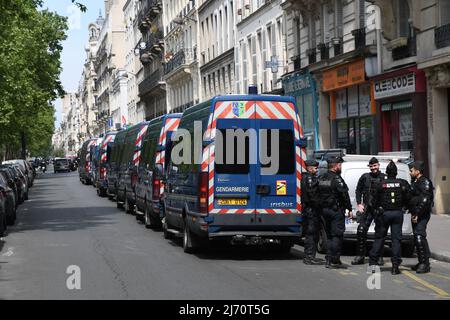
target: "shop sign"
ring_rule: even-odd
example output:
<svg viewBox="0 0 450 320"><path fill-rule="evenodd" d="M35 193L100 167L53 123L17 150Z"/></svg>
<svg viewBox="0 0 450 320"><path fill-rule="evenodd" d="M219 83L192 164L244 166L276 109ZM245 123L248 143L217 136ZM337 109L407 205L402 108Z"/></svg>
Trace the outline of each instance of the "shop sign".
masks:
<svg viewBox="0 0 450 320"><path fill-rule="evenodd" d="M408 74L399 76L391 78L381 80L374 82L374 95L375 99L379 99L383 98L396 96L410 93L415 92L415 73L410 73Z"/></svg>
<svg viewBox="0 0 450 320"><path fill-rule="evenodd" d="M285 93L288 94L298 93L298 91L312 89L312 81L313 81L310 75L309 74L303 75L297 74L283 81L283 85Z"/></svg>
<svg viewBox="0 0 450 320"><path fill-rule="evenodd" d="M330 70L324 71L323 76L323 91L325 92L347 87L365 82L365 64L364 60L359 60L335 68Z"/></svg>

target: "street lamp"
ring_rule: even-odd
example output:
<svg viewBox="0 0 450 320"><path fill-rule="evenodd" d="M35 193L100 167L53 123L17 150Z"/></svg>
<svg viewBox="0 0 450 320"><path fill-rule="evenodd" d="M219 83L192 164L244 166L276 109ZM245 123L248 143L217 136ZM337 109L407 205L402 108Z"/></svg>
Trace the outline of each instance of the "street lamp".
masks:
<svg viewBox="0 0 450 320"><path fill-rule="evenodd" d="M178 16L176 17L172 20L175 24L184 25L185 23L185 19L192 20L190 21L196 22L198 21L188 16L180 17Z"/></svg>

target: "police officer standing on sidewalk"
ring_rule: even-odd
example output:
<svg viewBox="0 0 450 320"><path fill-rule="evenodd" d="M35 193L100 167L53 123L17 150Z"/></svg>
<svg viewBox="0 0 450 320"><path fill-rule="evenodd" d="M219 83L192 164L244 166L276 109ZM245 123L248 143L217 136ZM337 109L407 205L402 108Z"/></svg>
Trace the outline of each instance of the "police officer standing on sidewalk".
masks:
<svg viewBox="0 0 450 320"><path fill-rule="evenodd" d="M352 262L353 265L365 264L367 233L371 224L374 219L373 212L374 211L372 195L374 185L385 179L386 175L380 172L380 165L378 160L376 157L372 157L369 162L368 166L370 169L370 173L364 173L359 179L355 193L358 211L361 213L359 224L357 230L357 255ZM383 258L381 254L378 264L383 265Z"/></svg>
<svg viewBox="0 0 450 320"><path fill-rule="evenodd" d="M426 228L431 216L431 211L433 204L433 186L431 181L423 175L424 167L424 163L421 161L415 161L409 165L410 171L410 175L412 179L411 190L412 190L411 194L412 198L410 204L410 210L412 217L414 239L419 263L412 268L417 273L426 273L430 272L430 266L429 259L431 255L427 239Z"/></svg>
<svg viewBox="0 0 450 320"><path fill-rule="evenodd" d="M305 256L303 260L305 264L312 265L318 265L323 264L322 260L316 258L317 247L319 235L320 221L320 202L318 188L318 178L317 173L319 164L316 160L313 159L305 161L306 167L306 172L302 174L302 202L304 217L306 233L304 248Z"/></svg>
<svg viewBox="0 0 450 320"><path fill-rule="evenodd" d="M325 220L327 237L327 243L326 268L339 268L343 266L340 260L343 242L343 237L345 229L345 209L349 210L349 218L352 218L352 210L351 203L348 191L348 187L341 176L341 168L344 161L341 157L332 157L327 159L328 167L328 171L319 177L319 191L322 208L322 214Z"/></svg>
<svg viewBox="0 0 450 320"><path fill-rule="evenodd" d="M403 222L403 209L408 207L410 186L406 180L396 178L397 174L397 167L392 160L386 168L387 179L380 182L374 187L374 217L376 221L375 234L375 241L369 254L370 258L369 263L369 268L378 264L378 260L383 250L384 243L389 227L391 228L392 250L392 275L400 274L399 266L402 262L401 255L402 228Z"/></svg>

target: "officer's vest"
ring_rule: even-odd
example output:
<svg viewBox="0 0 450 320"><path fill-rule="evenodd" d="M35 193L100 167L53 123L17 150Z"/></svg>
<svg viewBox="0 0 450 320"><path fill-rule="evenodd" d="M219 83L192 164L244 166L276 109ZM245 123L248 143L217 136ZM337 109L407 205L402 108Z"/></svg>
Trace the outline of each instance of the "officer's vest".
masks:
<svg viewBox="0 0 450 320"><path fill-rule="evenodd" d="M328 172L326 173L325 173L319 177L319 190L321 203L324 208L337 208L338 204L333 184L333 181L335 178L337 176L329 172Z"/></svg>
<svg viewBox="0 0 450 320"><path fill-rule="evenodd" d="M380 206L385 210L401 210L403 206L404 201L403 196L402 184L401 180L397 179L385 179L381 184L382 193Z"/></svg>

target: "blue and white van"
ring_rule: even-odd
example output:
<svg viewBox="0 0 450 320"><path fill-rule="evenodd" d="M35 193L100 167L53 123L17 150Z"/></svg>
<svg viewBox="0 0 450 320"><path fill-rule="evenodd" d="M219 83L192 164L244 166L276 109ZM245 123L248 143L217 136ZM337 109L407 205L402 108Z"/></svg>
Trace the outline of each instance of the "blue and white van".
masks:
<svg viewBox="0 0 450 320"><path fill-rule="evenodd" d="M107 192L108 182L108 178L107 171L111 157L112 148L114 144L114 140L117 132L107 132L101 139L97 145L96 164L96 174L97 178L95 181L98 196L106 196Z"/></svg>
<svg viewBox="0 0 450 320"><path fill-rule="evenodd" d="M183 114L176 135L165 183L163 231L166 238L176 235L183 235L183 247L185 252L191 252L210 240L226 240L235 243L251 244L272 243L279 244L281 250L289 250L297 239L301 236L301 174L306 154L306 142L304 138L295 100L291 97L282 96L250 94L217 96L211 100L189 108ZM253 130L258 137L255 142L250 136L239 143L240 151L245 150L245 161L217 163L216 157L221 154L223 159L227 158L227 140L223 137L221 145L217 143L218 131L224 136L240 129L249 132ZM278 132L279 160L278 170L272 174L266 174L269 165L262 162L258 155L256 161L251 161L250 153L260 149L262 139L271 140ZM189 136L194 137L195 121L201 122L203 137L200 147L192 146L192 159L200 157L199 163L174 163L174 154L189 132ZM235 161L238 156L238 143L237 138L234 144ZM261 132L265 133L261 138Z"/></svg>

